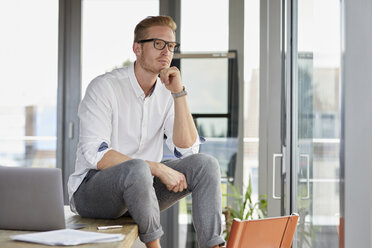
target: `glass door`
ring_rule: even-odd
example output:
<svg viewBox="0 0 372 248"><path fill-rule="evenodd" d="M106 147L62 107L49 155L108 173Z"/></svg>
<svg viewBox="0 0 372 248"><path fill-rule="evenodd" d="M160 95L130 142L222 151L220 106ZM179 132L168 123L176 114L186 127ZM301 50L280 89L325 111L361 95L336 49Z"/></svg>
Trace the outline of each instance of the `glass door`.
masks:
<svg viewBox="0 0 372 248"><path fill-rule="evenodd" d="M300 219L293 247L305 248L310 247L339 247L338 235L340 203L339 194L340 163L339 159L340 141L340 82L339 78L340 70L340 0L323 1L319 0L294 0L293 31L292 37L295 42L293 49L293 74L292 95L293 103L292 122L293 134L292 138L293 148L292 162L293 169L292 210L300 215Z"/></svg>

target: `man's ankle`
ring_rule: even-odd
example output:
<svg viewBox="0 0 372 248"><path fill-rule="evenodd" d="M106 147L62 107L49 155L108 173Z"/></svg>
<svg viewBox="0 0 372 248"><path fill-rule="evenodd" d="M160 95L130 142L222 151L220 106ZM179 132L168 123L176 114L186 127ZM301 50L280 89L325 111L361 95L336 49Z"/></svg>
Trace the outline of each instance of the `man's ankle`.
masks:
<svg viewBox="0 0 372 248"><path fill-rule="evenodd" d="M147 243L146 242L146 247L149 248L161 248L160 244L160 240L158 238L157 240L151 241Z"/></svg>

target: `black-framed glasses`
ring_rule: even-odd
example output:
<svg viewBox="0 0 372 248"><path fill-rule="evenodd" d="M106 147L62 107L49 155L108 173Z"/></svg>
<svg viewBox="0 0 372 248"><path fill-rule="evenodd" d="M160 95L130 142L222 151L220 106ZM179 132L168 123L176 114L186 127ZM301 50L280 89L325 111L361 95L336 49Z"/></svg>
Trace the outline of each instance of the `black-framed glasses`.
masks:
<svg viewBox="0 0 372 248"><path fill-rule="evenodd" d="M180 44L177 42L171 42L156 38L151 38L153 39L148 39L137 41L137 43L141 43L150 42L152 41L155 49L162 50L166 47L164 46L168 46L168 50L173 53L178 51Z"/></svg>

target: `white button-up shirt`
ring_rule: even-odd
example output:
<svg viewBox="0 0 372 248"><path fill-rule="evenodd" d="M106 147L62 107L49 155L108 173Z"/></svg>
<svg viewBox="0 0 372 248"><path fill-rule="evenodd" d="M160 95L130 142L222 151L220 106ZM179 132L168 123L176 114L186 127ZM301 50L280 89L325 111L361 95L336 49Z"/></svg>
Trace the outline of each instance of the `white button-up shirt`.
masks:
<svg viewBox="0 0 372 248"><path fill-rule="evenodd" d="M75 171L69 178L68 187L69 197L72 209L75 210L71 198L90 169L97 169L97 164L108 150L113 149L129 157L160 162L163 154L164 133L167 138L166 143L168 147L176 156L181 158L199 152L200 137L199 136L191 147L182 149L173 145L174 102L171 94L158 79L150 95L146 97L135 76L134 69L134 63L128 67L121 68L97 77L89 84L84 98L79 107L78 114L80 121L80 133L75 167Z"/></svg>

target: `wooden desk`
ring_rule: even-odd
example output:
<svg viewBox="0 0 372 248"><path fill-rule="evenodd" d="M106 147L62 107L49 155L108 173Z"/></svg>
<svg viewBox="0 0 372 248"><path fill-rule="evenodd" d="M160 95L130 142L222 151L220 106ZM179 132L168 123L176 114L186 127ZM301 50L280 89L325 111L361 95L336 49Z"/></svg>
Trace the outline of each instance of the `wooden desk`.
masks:
<svg viewBox="0 0 372 248"><path fill-rule="evenodd" d="M88 226L79 230L88 231L103 233L117 233L125 235L125 239L121 241L117 242L113 242L93 244L88 244L76 246L74 247L81 247L104 248L130 248L137 238L138 236L138 227L131 218L121 218L114 220L91 219L83 218L71 212L68 206L65 206L65 216L67 225L71 224L75 224L80 223ZM10 236L20 234L33 233L30 231L22 231L4 230L0 230L0 248L36 248L43 247L41 248L62 247L73 247L71 246L49 246L45 245L22 242L14 241L10 239ZM107 225L123 225L123 228L117 229L101 230L97 230L97 226L105 226Z"/></svg>

